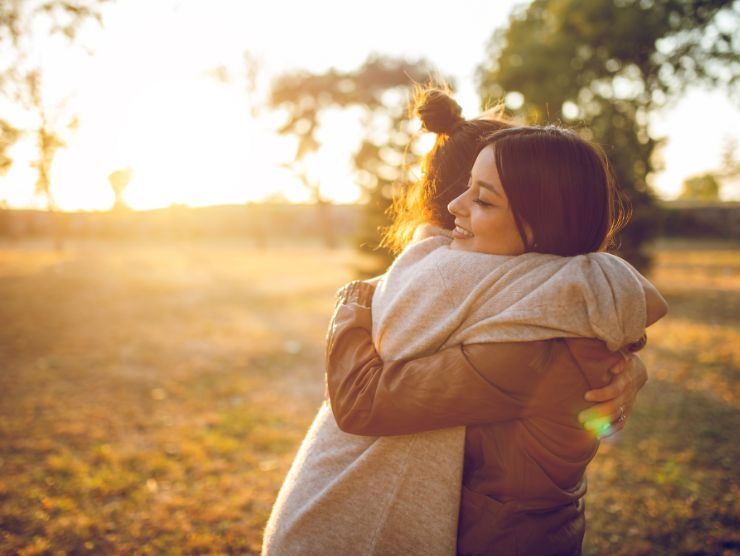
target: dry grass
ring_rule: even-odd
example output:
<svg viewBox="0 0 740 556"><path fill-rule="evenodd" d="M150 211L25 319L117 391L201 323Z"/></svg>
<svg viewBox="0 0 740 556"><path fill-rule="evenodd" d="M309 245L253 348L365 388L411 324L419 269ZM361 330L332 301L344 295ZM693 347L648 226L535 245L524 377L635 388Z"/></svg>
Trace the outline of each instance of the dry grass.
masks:
<svg viewBox="0 0 740 556"><path fill-rule="evenodd" d="M45 243L0 244L0 552L28 554L60 552L129 553L258 552L263 524L293 454L323 395L323 340L335 290L350 278L354 255L348 250L329 251L309 246L263 250L227 241L195 244L161 243L152 244L77 242L58 253ZM671 317L656 326L644 355L652 376L624 433L604 446L590 473L588 554L728 553L740 548L737 472L739 438L737 362L740 358L740 253L728 244L710 246L683 242L659 245L655 278L671 304Z"/></svg>

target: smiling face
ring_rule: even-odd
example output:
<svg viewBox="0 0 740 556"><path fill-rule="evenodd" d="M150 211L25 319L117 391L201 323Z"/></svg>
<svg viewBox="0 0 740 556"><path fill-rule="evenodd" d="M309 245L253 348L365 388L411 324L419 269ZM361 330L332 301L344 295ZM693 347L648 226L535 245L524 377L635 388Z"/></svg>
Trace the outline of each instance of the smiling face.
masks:
<svg viewBox="0 0 740 556"><path fill-rule="evenodd" d="M525 252L525 246L517 227L509 202L500 179L496 164L493 144L489 145L480 152L473 166L467 189L448 205L448 210L455 218L455 226L451 248L498 255L518 255Z"/></svg>

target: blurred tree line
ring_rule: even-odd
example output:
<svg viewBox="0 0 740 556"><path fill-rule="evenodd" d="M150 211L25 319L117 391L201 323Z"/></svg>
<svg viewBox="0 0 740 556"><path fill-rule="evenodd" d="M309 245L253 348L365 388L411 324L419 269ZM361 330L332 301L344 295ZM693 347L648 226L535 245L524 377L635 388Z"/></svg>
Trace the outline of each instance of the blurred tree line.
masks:
<svg viewBox="0 0 740 556"><path fill-rule="evenodd" d="M729 0L535 0L514 10L506 26L494 32L478 69L477 84L483 108L503 98L511 113L530 123L554 122L577 128L583 135L601 144L607 151L622 189L634 208L633 220L620 236L622 254L640 267L647 262L640 247L657 232L658 208L649 186L651 173L660 167L655 153L662 140L648 134L648 114L675 101L690 86L723 87L738 101L740 2ZM357 240L362 250L373 257L367 272L379 272L391 261L391 254L378 247L380 228L387 224L386 210L392 198L418 177L419 133L406 108L412 84L444 80L426 60L409 60L375 55L353 71L291 72L274 81L267 105L286 115L279 132L297 137L295 157L287 164L311 194L327 245L336 243L320 182L307 171L320 146L322 117L335 109L358 115L366 132L353 157L357 183L362 187L367 207L361 235ZM67 45L79 43L80 30L89 23L100 23L102 6L111 0L8 0L0 3L0 91L11 102L0 107L0 173L8 170L12 164L9 148L23 136L33 139L37 153L35 164L37 192L46 198L49 209L54 207L49 177L55 154L77 123L76 116L45 95L43 70L35 49L40 38ZM738 174L734 157L722 171L686 181L684 196L696 198L717 198L719 178ZM124 169L110 175L119 208L123 206L122 193L130 176ZM257 62L246 58L248 92L254 97Z"/></svg>
<svg viewBox="0 0 740 556"><path fill-rule="evenodd" d="M648 134L648 114L676 100L690 86L725 87L733 99L738 99L740 3L729 0L536 0L513 11L507 26L494 32L477 75L482 108L504 98L509 111L531 123L556 123L574 128L606 149L621 188L633 210L633 217L618 239L620 254L642 268L649 262L640 247L656 233L659 221L657 204L649 186L651 173L659 168L655 153L662 140ZM320 148L316 136L322 111L330 107L363 107L366 116L367 136L356 152L353 165L369 199L365 232L360 242L363 250L377 253L376 271L382 271L392 256L378 247L379 228L387 223L385 213L392 194L399 192L413 175L415 133L404 107L412 81L426 82L434 72L428 63L374 57L355 72L297 73L286 75L274 84L272 105L288 108L289 119L280 131L299 137L296 161Z"/></svg>

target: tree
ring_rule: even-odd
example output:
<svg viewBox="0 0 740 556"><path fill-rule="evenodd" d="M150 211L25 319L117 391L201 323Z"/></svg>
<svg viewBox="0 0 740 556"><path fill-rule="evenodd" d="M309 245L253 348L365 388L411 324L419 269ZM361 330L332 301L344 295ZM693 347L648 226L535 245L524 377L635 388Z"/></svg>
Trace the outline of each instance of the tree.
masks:
<svg viewBox="0 0 740 556"><path fill-rule="evenodd" d="M726 137L723 145L721 157L721 169L716 173L720 178L730 179L737 178L740 174L740 161L737 157L737 140L732 137Z"/></svg>
<svg viewBox="0 0 740 556"><path fill-rule="evenodd" d="M0 175L6 173L12 165L13 161L7 153L7 151L18 139L20 134L18 130L8 123L7 121L0 119Z"/></svg>
<svg viewBox="0 0 740 556"><path fill-rule="evenodd" d="M132 177L132 171L129 167L112 172L108 177L109 182L114 193L115 199L113 209L118 211L125 210L128 208L122 196Z"/></svg>
<svg viewBox="0 0 740 556"><path fill-rule="evenodd" d="M417 126L409 116L406 103L400 100L375 110L381 113L381 134L366 134L354 155L353 160L358 182L363 189L365 198L365 207L362 224L357 239L358 249L370 260L365 266L357 269L358 273L364 277L375 275L384 271L394 258L394 254L386 247L380 245L381 233L390 223L388 212L394 196L401 195L409 184L418 179L416 171L420 161L417 145L419 137ZM369 128L371 122L365 122Z"/></svg>
<svg viewBox="0 0 740 556"><path fill-rule="evenodd" d="M684 181L682 191L679 198L684 200L711 201L719 201L719 183L713 174L705 174L703 175L689 178Z"/></svg>
<svg viewBox="0 0 740 556"><path fill-rule="evenodd" d="M619 183L634 209L633 220L619 236L620 253L639 266L647 265L648 259L640 250L640 245L657 231L656 206L648 184L650 175L655 169L653 153L662 142L648 134L648 114L674 100L690 85L725 86L733 97L738 97L737 79L740 62L737 56L740 36L736 31L740 14L737 3L730 0L534 0L531 4L513 12L507 28L495 32L488 46L487 61L479 67L479 89L484 104L514 92L522 94L520 106L508 105L532 123L563 122L577 125L585 137L592 138L606 149Z"/></svg>
<svg viewBox="0 0 740 556"><path fill-rule="evenodd" d="M50 174L56 151L65 144L65 136L77 126L77 118L67 112L65 102L54 104L45 94L43 68L38 59L40 44L43 40L60 36L69 43L74 43L79 30L90 20L101 22L100 7L106 0L79 0L75 2L59 0L9 0L0 4L0 45L4 54L0 63L0 92L12 101L12 111L0 115L0 172L6 172L14 164L7 151L15 142L25 136L34 141L37 155L32 165L36 172L36 192L45 197L48 208L53 209L55 205L51 192Z"/></svg>
<svg viewBox="0 0 740 556"><path fill-rule="evenodd" d="M385 266L390 259L390 254L378 248L379 240L378 228L387 223L384 212L388 206L394 190L408 180L418 157L414 149L415 133L407 114L407 94L414 82L427 81L434 72L425 60L413 61L372 55L357 70L342 72L333 69L321 74L298 72L286 74L277 79L273 86L270 103L273 108L281 108L287 112L286 123L279 129L280 133L293 135L298 139L294 159L289 165L308 188L319 210L318 216L321 221L326 221L326 206L328 201L322 197L320 183L309 178L304 162L321 148L318 136L322 114L329 109L360 109L365 135L353 159L358 182L365 193L367 209L360 240L361 249L375 257L377 261L365 270L371 272Z"/></svg>
<svg viewBox="0 0 740 556"><path fill-rule="evenodd" d="M209 72L210 76L218 82L224 84L230 84L234 83L238 84L245 94L248 108L251 118L257 118L260 114L263 107L262 97L260 89L262 71L262 62L258 56L246 49L242 54L242 65L235 72L224 65L217 66Z"/></svg>

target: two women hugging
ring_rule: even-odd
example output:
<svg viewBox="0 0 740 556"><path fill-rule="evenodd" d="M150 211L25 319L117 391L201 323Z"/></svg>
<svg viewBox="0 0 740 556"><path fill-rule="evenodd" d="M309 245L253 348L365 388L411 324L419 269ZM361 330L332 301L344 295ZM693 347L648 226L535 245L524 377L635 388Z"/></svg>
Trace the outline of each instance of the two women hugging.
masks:
<svg viewBox="0 0 740 556"><path fill-rule="evenodd" d="M571 131L553 126L513 126L492 112L468 121L445 89L420 89L415 109L425 128L438 136L424 161L423 178L393 205L395 218L385 240L401 252L385 274L368 282L354 281L340 290L327 337L326 374L328 394L306 436L279 493L265 531L263 555L406 554L580 554L585 525L586 467L597 453L600 433L619 431L647 375L635 352L645 344L645 328L666 314L666 302L649 282L624 260L605 252L627 217L603 151ZM601 415L583 424L578 416ZM586 397L603 401L595 407Z"/></svg>

